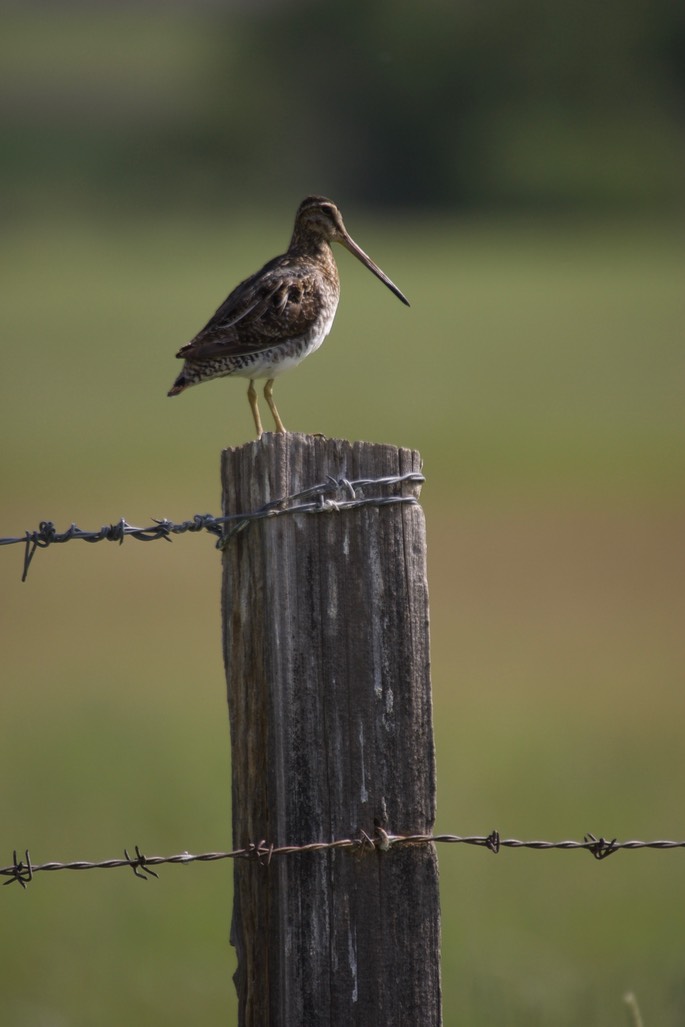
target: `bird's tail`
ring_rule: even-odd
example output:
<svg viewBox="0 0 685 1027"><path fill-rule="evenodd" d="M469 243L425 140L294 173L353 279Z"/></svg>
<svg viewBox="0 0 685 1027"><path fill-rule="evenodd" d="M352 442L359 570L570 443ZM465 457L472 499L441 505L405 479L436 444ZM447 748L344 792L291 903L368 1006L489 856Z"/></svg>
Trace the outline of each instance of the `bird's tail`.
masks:
<svg viewBox="0 0 685 1027"><path fill-rule="evenodd" d="M191 383L186 379L184 372L181 372L178 376L172 387L166 395L170 397L181 394Z"/></svg>

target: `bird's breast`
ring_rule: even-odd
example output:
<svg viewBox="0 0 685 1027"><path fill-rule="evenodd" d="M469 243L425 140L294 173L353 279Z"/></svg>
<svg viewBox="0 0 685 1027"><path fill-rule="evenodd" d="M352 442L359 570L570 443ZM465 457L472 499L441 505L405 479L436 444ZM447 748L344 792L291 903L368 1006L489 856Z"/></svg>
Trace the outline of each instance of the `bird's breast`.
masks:
<svg viewBox="0 0 685 1027"><path fill-rule="evenodd" d="M266 378L276 377L297 366L308 356L319 348L331 330L337 307L337 298L334 303L330 303L321 311L320 315L305 332L265 351L256 357L250 373L252 377Z"/></svg>

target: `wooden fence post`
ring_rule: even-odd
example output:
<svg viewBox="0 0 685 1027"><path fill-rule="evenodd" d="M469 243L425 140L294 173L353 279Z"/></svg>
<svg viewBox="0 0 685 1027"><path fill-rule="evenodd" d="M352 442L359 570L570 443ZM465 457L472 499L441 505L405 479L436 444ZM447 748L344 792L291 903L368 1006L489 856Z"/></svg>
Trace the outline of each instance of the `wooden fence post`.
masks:
<svg viewBox="0 0 685 1027"><path fill-rule="evenodd" d="M236 848L263 841L278 846L369 836L432 832L435 807L435 771L431 708L424 516L419 504L369 505L352 510L291 514L254 521L234 533L223 550L223 626L232 752L233 843ZM238 956L237 983L240 1027L335 1027L358 1024L434 1027L441 1024L438 873L435 846L424 844L319 851L236 861L232 940ZM386 445L350 442L290 433L270 436L223 453L222 470L225 515L249 512L332 478L373 479L421 471L419 453ZM363 487L364 496L418 495L418 484Z"/></svg>

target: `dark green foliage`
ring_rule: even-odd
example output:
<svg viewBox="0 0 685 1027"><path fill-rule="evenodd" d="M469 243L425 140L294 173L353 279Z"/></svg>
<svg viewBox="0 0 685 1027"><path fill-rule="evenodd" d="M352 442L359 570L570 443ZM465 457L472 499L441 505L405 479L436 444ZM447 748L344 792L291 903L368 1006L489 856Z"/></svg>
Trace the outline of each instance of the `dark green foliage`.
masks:
<svg viewBox="0 0 685 1027"><path fill-rule="evenodd" d="M450 4L436 0L418 6L354 0L343 5L291 2L226 11L200 7L191 12L124 9L15 11L4 26L9 55L0 74L5 100L0 113L4 144L0 172L7 188L85 198L153 206L256 202L323 191L343 201L398 207L588 207L668 204L681 192L679 125L684 91L683 20L680 9L668 0L544 5L537 1Z"/></svg>

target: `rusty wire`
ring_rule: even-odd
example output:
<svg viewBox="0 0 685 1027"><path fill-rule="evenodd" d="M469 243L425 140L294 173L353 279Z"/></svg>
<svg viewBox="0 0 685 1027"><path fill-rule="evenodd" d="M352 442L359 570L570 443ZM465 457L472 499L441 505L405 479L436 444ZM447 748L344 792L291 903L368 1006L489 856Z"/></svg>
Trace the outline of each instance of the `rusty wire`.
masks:
<svg viewBox="0 0 685 1027"><path fill-rule="evenodd" d="M159 876L153 868L165 864L189 864L197 862L213 862L228 859L247 859L266 867L274 857L323 852L336 849L349 850L359 853L376 851L386 853L398 847L441 843L470 845L484 848L495 854L506 848L543 851L560 850L586 850L597 860L602 860L621 850L630 851L641 849L664 850L685 848L685 841L659 840L648 841L607 839L587 833L582 841L574 840L549 841L502 838L497 830L487 835L462 836L451 834L393 834L376 827L373 837L362 831L358 837L324 842L320 841L299 845L276 845L265 840L234 850L193 854L186 852L171 856L146 856L136 845L134 857L125 848L124 857L94 862L85 861L34 863L27 849L21 859L15 849L12 863L0 869L0 877L5 877L4 886L16 882L24 889L39 871L78 870L130 868L136 877L143 880Z"/></svg>
<svg viewBox="0 0 685 1027"><path fill-rule="evenodd" d="M341 477L328 476L326 481L285 497L270 502L254 511L218 517L211 514L196 515L191 519L176 523L167 519L153 520L152 526L136 527L123 519L92 531L81 530L74 522L65 532L57 532L53 521L41 521L37 530L26 530L22 536L0 538L0 545L25 544L22 581L26 581L30 565L37 550L76 539L92 543L102 541L122 543L127 536L140 541L171 540L171 535L204 531L219 537L215 547L222 549L232 537L252 522L284 514L338 512L370 505L377 507L396 504L418 504L415 496L402 494L368 495L365 491L371 488L389 489L406 484L423 484L426 480L421 473L412 472L402 475L351 480Z"/></svg>

